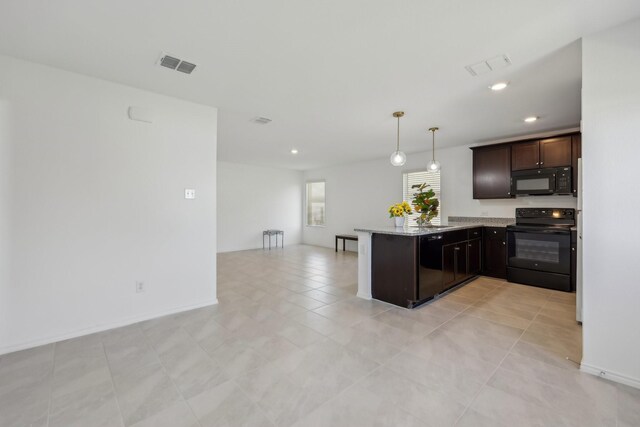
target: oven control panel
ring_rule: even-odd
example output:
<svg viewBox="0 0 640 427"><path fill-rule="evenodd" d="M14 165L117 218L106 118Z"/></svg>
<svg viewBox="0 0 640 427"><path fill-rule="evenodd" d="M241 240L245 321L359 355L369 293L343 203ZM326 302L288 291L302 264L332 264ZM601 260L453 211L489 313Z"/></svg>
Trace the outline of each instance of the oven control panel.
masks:
<svg viewBox="0 0 640 427"><path fill-rule="evenodd" d="M535 218L566 219L573 219L575 216L575 209L569 208L516 208L516 218Z"/></svg>

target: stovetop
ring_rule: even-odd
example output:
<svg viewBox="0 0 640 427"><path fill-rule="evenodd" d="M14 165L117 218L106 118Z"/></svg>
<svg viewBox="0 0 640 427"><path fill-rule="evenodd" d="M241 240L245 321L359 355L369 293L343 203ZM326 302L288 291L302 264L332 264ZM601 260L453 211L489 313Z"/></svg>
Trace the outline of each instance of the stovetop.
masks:
<svg viewBox="0 0 640 427"><path fill-rule="evenodd" d="M565 228L569 229L575 225L575 209L567 208L516 208L516 223L515 227L522 226ZM514 226L509 227L513 228Z"/></svg>

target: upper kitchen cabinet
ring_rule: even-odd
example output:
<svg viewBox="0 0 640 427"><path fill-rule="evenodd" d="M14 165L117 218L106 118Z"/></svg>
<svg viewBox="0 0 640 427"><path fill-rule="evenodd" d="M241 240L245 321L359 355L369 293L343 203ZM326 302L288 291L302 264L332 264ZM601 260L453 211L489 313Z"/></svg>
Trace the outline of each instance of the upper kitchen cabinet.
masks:
<svg viewBox="0 0 640 427"><path fill-rule="evenodd" d="M540 140L540 168L555 167L563 167L571 165L572 153L572 136L565 136L563 137L551 138Z"/></svg>
<svg viewBox="0 0 640 427"><path fill-rule="evenodd" d="M534 169L539 167L540 159L539 141L532 141L528 142L524 142L513 144L511 151L511 170L521 170Z"/></svg>
<svg viewBox="0 0 640 427"><path fill-rule="evenodd" d="M548 138L537 141L516 142L512 144L512 171L542 168L561 167L571 166L572 162L572 135L559 137Z"/></svg>
<svg viewBox="0 0 640 427"><path fill-rule="evenodd" d="M512 158L510 145L498 145L494 146L472 147L473 153L473 199L486 199L511 198L511 160Z"/></svg>
<svg viewBox="0 0 640 427"><path fill-rule="evenodd" d="M507 142L471 148L473 152L473 199L497 199L514 197L511 193L511 172L516 171L535 169L572 167L572 193L577 196L577 162L581 155L581 133L572 133L536 140L529 139L520 141Z"/></svg>

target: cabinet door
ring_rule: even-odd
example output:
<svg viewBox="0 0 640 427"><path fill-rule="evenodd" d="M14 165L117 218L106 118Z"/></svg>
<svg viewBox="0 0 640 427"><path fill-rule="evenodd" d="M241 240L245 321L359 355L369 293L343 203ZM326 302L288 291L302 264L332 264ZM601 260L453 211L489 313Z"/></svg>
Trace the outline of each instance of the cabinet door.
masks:
<svg viewBox="0 0 640 427"><path fill-rule="evenodd" d="M512 143L512 149L511 170L515 171L520 170L535 169L539 167L539 141L532 141L530 142Z"/></svg>
<svg viewBox="0 0 640 427"><path fill-rule="evenodd" d="M419 255L418 299L421 300L432 297L441 292L442 288L443 276L442 247L441 240L442 236L428 235L419 237L420 246Z"/></svg>
<svg viewBox="0 0 640 427"><path fill-rule="evenodd" d="M469 241L467 245L468 265L468 274L472 276L480 273L481 267L481 239L474 239Z"/></svg>
<svg viewBox="0 0 640 427"><path fill-rule="evenodd" d="M456 254L455 247L459 245L456 244L443 245L443 271L442 290L445 290L451 287L455 284L456 278L455 274L456 270Z"/></svg>
<svg viewBox="0 0 640 427"><path fill-rule="evenodd" d="M572 159L571 163L572 169L572 179L573 195L577 197L578 185L578 159L581 158L581 134L577 133L579 134L572 135Z"/></svg>
<svg viewBox="0 0 640 427"><path fill-rule="evenodd" d="M487 227L485 230L485 235L483 244L484 262L484 275L500 278L506 278L506 230L496 227Z"/></svg>
<svg viewBox="0 0 640 427"><path fill-rule="evenodd" d="M464 280L469 277L467 261L468 261L467 252L467 241L457 243L454 248L455 254L455 278L456 284Z"/></svg>
<svg viewBox="0 0 640 427"><path fill-rule="evenodd" d="M418 237L413 237L379 234L372 234L371 275L372 296L376 299L403 307L407 307L417 300L418 246Z"/></svg>
<svg viewBox="0 0 640 427"><path fill-rule="evenodd" d="M508 144L507 145L473 148L473 199L490 199L511 198L511 148Z"/></svg>
<svg viewBox="0 0 640 427"><path fill-rule="evenodd" d="M555 167L565 167L571 165L572 155L572 140L570 135L565 137L551 138L540 140L540 168Z"/></svg>

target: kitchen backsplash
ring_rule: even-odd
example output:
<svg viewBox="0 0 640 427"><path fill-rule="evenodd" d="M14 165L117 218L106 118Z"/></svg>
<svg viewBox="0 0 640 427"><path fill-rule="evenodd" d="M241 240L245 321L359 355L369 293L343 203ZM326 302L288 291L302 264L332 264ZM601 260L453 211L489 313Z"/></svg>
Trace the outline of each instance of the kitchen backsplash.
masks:
<svg viewBox="0 0 640 427"><path fill-rule="evenodd" d="M515 218L510 218L488 217L477 217L455 216L448 216L448 222L450 223L454 222L458 223L465 222L481 223L488 224L495 224L496 226L505 225L511 224L515 222Z"/></svg>

